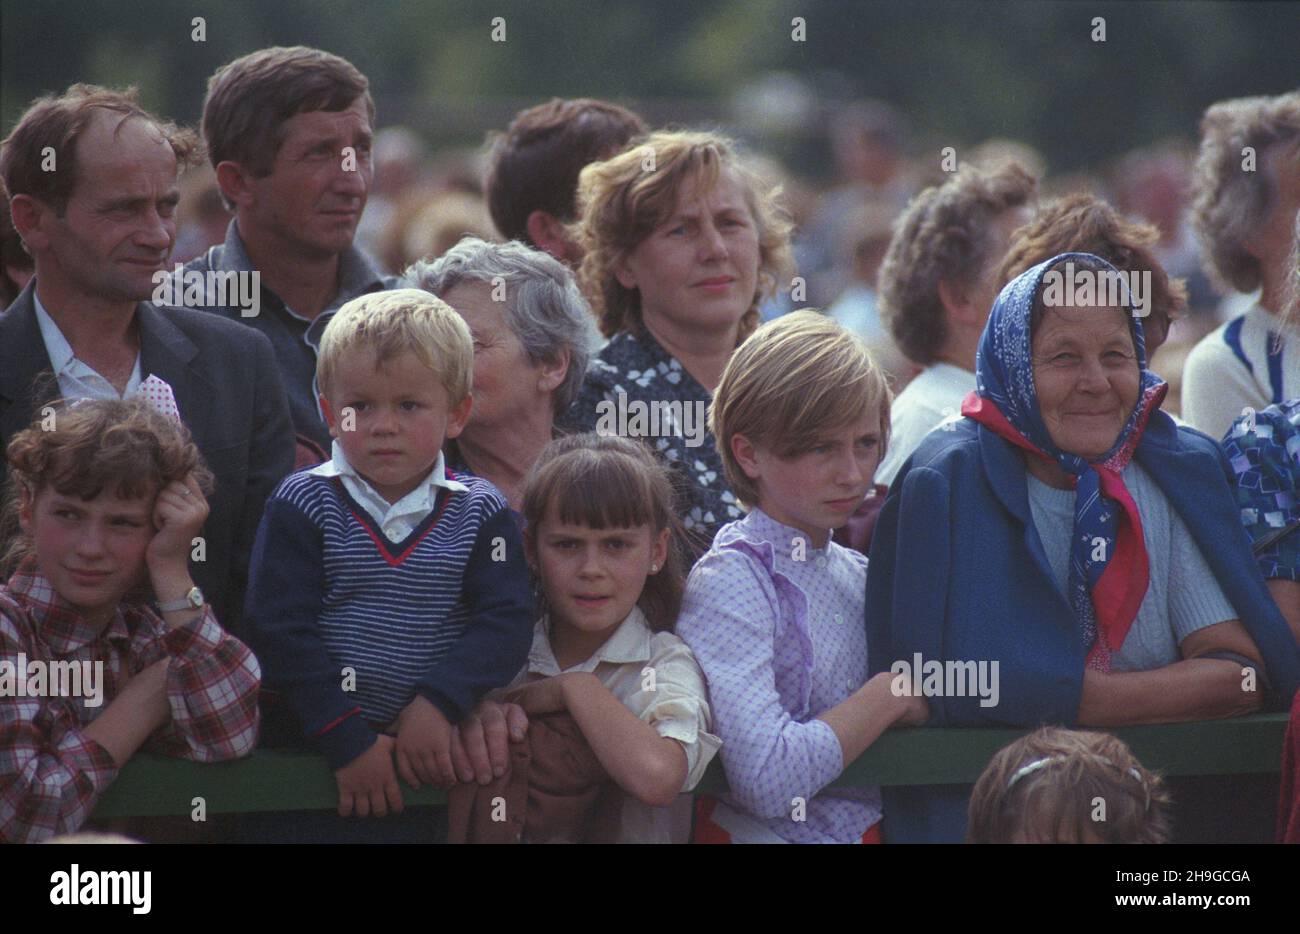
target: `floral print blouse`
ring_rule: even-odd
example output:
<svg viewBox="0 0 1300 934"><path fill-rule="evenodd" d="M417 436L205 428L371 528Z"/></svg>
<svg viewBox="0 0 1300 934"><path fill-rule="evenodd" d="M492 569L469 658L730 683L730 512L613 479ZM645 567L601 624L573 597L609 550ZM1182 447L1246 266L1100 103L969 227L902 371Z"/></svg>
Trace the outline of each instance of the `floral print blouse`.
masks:
<svg viewBox="0 0 1300 934"><path fill-rule="evenodd" d="M645 439L672 466L693 563L708 548L719 526L743 517L745 513L726 481L722 461L703 420L712 396L647 330L619 332L592 358L579 396L559 421L566 430L612 432Z"/></svg>

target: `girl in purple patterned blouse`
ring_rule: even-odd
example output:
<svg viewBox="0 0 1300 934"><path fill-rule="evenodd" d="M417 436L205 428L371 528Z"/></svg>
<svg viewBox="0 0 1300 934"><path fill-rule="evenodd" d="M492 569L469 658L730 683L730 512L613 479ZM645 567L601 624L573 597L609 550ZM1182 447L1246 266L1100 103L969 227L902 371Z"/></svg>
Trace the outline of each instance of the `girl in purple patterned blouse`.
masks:
<svg viewBox="0 0 1300 934"><path fill-rule="evenodd" d="M893 694L889 671L869 679L864 618L867 557L832 542L829 532L847 521L868 492L888 435L890 394L882 374L859 339L816 310L794 312L758 329L733 355L716 390L708 418L732 488L749 509L747 517L723 527L689 576L678 630L705 670L730 791L722 801L701 799L696 842L880 842L880 789L826 787L891 725L919 725L929 717L924 699Z"/></svg>

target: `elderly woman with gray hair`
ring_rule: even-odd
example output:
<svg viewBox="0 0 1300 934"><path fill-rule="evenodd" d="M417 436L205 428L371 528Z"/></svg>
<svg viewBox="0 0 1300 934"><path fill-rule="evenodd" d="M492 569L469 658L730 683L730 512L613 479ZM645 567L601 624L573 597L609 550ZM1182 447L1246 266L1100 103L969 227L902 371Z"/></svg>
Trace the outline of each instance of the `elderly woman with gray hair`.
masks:
<svg viewBox="0 0 1300 934"><path fill-rule="evenodd" d="M475 237L464 237L456 246L432 262L417 261L404 272L408 282L443 299L467 321L474 339L473 408L468 425L456 440L448 443L448 466L484 477L498 487L516 512L520 508L523 480L543 448L555 435L555 415L566 410L580 391L595 336L591 313L568 268L550 256L516 242L489 243Z"/></svg>

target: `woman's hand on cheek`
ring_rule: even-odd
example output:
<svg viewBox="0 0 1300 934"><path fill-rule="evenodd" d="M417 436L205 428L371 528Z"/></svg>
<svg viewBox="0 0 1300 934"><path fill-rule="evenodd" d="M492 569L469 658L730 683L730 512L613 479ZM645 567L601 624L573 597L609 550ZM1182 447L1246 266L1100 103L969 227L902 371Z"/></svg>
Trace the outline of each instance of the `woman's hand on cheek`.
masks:
<svg viewBox="0 0 1300 934"><path fill-rule="evenodd" d="M209 513L207 502L191 473L184 480L171 483L158 494L154 507L153 522L157 530L146 551L146 562L152 576L182 572L188 575L187 559L194 538L199 532Z"/></svg>

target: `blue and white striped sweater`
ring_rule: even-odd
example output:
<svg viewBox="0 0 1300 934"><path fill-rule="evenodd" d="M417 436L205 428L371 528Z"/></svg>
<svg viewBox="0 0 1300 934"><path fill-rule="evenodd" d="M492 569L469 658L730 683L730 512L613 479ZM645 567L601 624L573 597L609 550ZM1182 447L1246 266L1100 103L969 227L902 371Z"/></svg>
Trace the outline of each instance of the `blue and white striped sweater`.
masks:
<svg viewBox="0 0 1300 934"><path fill-rule="evenodd" d="M440 491L436 508L403 542L392 544L337 480L300 472L286 479L271 496L258 535L250 576L249 611L255 647L263 661L268 686L287 694L306 733L317 740L336 767L368 748L376 730L388 726L419 691L453 720L459 720L487 690L506 684L523 665L530 645L534 607L517 524L500 492L482 478L456 475L468 492ZM355 673L355 690L344 690L346 668Z"/></svg>

